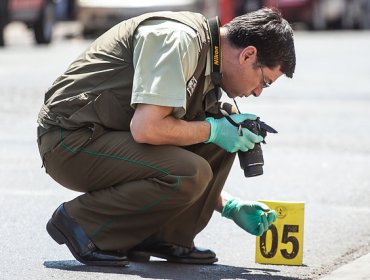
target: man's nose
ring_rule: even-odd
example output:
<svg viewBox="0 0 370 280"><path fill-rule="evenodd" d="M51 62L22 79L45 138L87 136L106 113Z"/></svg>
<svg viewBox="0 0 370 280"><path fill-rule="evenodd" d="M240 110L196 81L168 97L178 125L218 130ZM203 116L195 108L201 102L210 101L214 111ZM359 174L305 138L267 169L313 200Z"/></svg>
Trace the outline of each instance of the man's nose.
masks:
<svg viewBox="0 0 370 280"><path fill-rule="evenodd" d="M260 96L263 90L262 88L258 88L253 91L253 95L256 97Z"/></svg>

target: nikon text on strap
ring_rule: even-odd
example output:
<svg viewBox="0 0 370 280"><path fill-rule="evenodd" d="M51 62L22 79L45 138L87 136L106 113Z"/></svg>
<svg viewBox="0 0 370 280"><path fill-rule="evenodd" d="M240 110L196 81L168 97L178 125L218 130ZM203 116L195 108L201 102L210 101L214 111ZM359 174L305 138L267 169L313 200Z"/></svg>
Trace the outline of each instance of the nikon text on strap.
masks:
<svg viewBox="0 0 370 280"><path fill-rule="evenodd" d="M212 64L212 68L211 77L212 81L218 89L220 85L222 76L221 69L221 55L220 34L219 30L220 26L220 22L217 16L213 18L208 20L208 24L210 32L211 38L211 46Z"/></svg>
<svg viewBox="0 0 370 280"><path fill-rule="evenodd" d="M220 22L217 16L216 17L209 19L208 22L211 38L211 48L212 62L212 66L211 79L215 86L215 90L216 100L220 94L220 86L222 77L221 68L221 55L220 32ZM237 109L238 113L240 113L240 110L234 98L233 100ZM228 114L225 110L221 109L221 113L225 116L228 116Z"/></svg>

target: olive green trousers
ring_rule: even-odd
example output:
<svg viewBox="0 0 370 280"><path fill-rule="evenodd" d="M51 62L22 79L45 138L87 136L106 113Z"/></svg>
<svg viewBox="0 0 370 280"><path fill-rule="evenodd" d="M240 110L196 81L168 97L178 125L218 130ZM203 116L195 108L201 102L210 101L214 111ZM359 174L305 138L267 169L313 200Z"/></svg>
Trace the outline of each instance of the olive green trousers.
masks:
<svg viewBox="0 0 370 280"><path fill-rule="evenodd" d="M212 144L200 144L183 147L165 145L159 146L136 143L129 132L104 130L97 138L88 127L73 131L55 129L40 137L39 142L39 149L46 171L56 182L69 189L84 193L76 198L64 204L67 211L82 227L98 247L102 250L119 250L126 251L152 235L161 240L188 247L192 246L194 237L207 225L216 206L218 198L234 161L235 154L231 154Z"/></svg>

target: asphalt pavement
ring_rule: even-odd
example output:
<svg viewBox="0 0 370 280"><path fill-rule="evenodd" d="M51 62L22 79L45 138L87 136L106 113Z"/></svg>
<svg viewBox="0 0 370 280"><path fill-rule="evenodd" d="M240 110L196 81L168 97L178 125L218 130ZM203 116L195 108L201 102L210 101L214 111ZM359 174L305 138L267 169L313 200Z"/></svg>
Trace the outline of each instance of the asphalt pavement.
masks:
<svg viewBox="0 0 370 280"><path fill-rule="evenodd" d="M242 198L252 200L305 201L303 257L303 266L265 265L255 263L256 238L245 233L230 221L215 213L207 227L195 240L196 245L213 249L219 258L217 265L203 266L170 264L156 258L149 264L133 263L124 268L91 267L82 265L74 259L65 246L59 246L46 233L45 226L52 213L60 203L74 198L79 194L63 188L46 175L42 168L36 145L36 119L46 90L68 65L90 42L79 37L78 26L67 23L59 26L53 43L49 46L34 46L31 32L17 24L12 24L6 28L7 47L0 50L0 128L0 279L169 279L173 280L192 279L253 279L257 280L324 279L370 279L370 190L370 85L369 81L370 65L370 31L324 32L313 33L302 31L296 32L297 67L294 79L281 78L258 98L250 98L237 100L242 112L255 113L280 132L276 135L269 135L263 149L265 159L264 176L245 179L237 160L224 187L231 193Z"/></svg>

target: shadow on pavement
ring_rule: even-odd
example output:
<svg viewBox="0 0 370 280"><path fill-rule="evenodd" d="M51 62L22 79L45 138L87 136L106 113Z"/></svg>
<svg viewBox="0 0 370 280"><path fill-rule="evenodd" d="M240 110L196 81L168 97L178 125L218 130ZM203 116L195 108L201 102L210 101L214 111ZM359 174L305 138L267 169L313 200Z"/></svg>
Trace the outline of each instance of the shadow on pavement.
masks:
<svg viewBox="0 0 370 280"><path fill-rule="evenodd" d="M219 280L227 278L228 279L243 279L264 280L268 279L273 280L275 279L288 280L298 279L296 278L275 275L281 271L273 269L265 269L238 267L225 265L189 265L170 263L163 261L152 261L149 263L139 263L131 262L127 267L108 267L88 266L80 264L78 261L72 260L64 260L62 261L44 261L44 267L52 269L57 269L69 271L74 271L117 274L137 276L144 278L155 279L183 280L194 279L206 279Z"/></svg>

